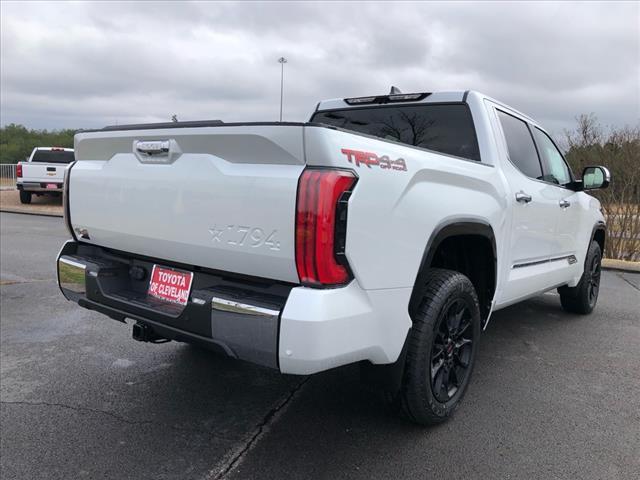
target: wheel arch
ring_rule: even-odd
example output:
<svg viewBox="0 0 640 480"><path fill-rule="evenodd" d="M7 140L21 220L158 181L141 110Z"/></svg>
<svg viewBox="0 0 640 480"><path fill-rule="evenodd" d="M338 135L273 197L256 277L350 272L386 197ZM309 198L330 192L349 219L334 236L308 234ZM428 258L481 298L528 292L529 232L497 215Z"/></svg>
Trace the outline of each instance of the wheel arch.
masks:
<svg viewBox="0 0 640 480"><path fill-rule="evenodd" d="M606 238L606 234L607 230L606 225L603 221L599 221L593 226L592 233L590 238L589 245L587 245L587 251L592 241L596 241L599 245L601 250L601 253L604 257L604 253Z"/></svg>
<svg viewBox="0 0 640 480"><path fill-rule="evenodd" d="M484 326L489 315L497 284L497 251L495 234L490 222L480 218L465 218L448 219L442 222L433 230L426 244L415 280L409 303L409 313L412 318L424 293L424 279L428 269L437 265L438 260L436 256L445 245L452 244L454 240L462 239L468 245L478 239L484 239L484 243L480 248L484 250L490 249L490 258L485 258L489 282L487 286L490 290L490 294L485 294L481 290L477 292L481 302L481 313ZM462 271L458 268L452 268L469 276L474 286L478 290L478 278L472 278L468 271Z"/></svg>

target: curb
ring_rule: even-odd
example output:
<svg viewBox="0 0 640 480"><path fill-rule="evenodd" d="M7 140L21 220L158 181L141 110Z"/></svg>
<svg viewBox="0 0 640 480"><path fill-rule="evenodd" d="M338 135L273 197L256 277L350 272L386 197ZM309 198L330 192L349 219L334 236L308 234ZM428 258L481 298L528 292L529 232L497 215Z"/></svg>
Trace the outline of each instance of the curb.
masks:
<svg viewBox="0 0 640 480"><path fill-rule="evenodd" d="M608 259L604 258L602 262L602 268L606 270L623 272L628 273L640 273L640 262L631 262L615 260Z"/></svg>
<svg viewBox="0 0 640 480"><path fill-rule="evenodd" d="M7 213L19 214L32 215L40 216L53 217L62 218L63 216L62 214L48 213L45 212L27 211L20 210L7 208L0 208L0 212Z"/></svg>

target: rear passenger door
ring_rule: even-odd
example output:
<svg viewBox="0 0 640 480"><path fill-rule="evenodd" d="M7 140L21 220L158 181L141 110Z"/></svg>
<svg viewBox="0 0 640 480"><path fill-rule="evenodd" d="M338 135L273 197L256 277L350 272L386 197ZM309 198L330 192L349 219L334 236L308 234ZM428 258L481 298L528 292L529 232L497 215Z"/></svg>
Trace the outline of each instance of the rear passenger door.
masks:
<svg viewBox="0 0 640 480"><path fill-rule="evenodd" d="M510 226L508 230L507 251L504 257L507 263L503 268L508 269L498 302L501 305L512 303L550 287L549 283L547 265L553 250L558 210L557 187L543 181L544 173L528 123L514 112L498 107L495 111L502 134L505 154L501 162L503 171L511 191L507 199L508 221Z"/></svg>

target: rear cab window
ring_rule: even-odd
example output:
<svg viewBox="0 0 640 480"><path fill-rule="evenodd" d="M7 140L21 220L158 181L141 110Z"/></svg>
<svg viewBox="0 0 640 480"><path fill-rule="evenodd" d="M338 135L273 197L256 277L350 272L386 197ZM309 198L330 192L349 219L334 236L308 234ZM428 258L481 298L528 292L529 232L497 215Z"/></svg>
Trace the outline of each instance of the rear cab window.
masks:
<svg viewBox="0 0 640 480"><path fill-rule="evenodd" d="M421 104L365 107L323 111L314 114L311 121L393 141L475 161L481 161L480 153L472 117L467 104Z"/></svg>
<svg viewBox="0 0 640 480"><path fill-rule="evenodd" d="M511 115L500 110L497 110L498 115L507 146L508 154L510 160L518 170L528 177L539 180L543 180L543 173L542 168L534 142L529 128L525 122Z"/></svg>
<svg viewBox="0 0 640 480"><path fill-rule="evenodd" d="M74 161L74 151L58 150L36 150L32 157L31 162L49 163L55 163L66 164L70 163Z"/></svg>

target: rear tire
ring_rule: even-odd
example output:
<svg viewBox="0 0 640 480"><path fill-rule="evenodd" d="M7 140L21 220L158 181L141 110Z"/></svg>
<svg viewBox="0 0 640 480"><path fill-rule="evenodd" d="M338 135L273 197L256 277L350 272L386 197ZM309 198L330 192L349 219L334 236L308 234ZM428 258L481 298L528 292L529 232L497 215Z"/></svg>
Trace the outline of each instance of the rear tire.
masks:
<svg viewBox="0 0 640 480"><path fill-rule="evenodd" d="M414 319L414 323L410 334L402 386L394 402L408 419L416 423L424 425L436 424L447 420L457 408L467 389L475 361L481 329L479 302L474 287L468 278L459 272L441 269L430 269L426 277L426 290Z"/></svg>
<svg viewBox="0 0 640 480"><path fill-rule="evenodd" d="M21 190L19 193L20 195L20 202L23 204L30 204L32 199L32 193Z"/></svg>
<svg viewBox="0 0 640 480"><path fill-rule="evenodd" d="M601 250L599 245L596 241L592 241L589 248L585 262L585 268L582 276L577 286L571 288L566 286L558 288L562 307L566 312L581 314L588 314L592 312L596 305L599 291L601 272Z"/></svg>

